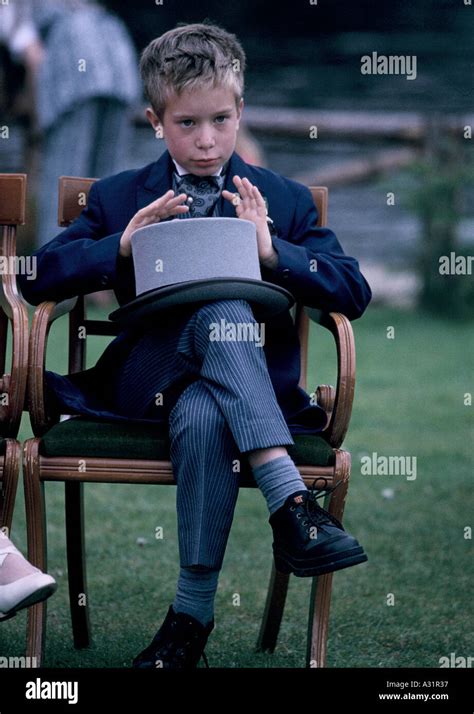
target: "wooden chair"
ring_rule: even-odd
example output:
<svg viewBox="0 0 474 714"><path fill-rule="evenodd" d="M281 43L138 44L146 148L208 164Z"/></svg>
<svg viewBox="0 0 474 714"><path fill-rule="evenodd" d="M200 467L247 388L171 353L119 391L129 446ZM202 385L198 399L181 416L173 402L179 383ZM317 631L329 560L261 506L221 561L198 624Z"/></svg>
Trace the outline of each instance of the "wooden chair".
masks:
<svg viewBox="0 0 474 714"><path fill-rule="evenodd" d="M8 534L11 528L12 518L20 465L21 448L16 438L18 433L25 400L28 360L28 314L27 309L18 292L16 282L16 271L22 266L22 259L16 259L16 240L17 226L25 223L26 188L27 178L25 174L0 174L0 218L1 236L0 259L0 375L0 457L0 527ZM11 356L9 367L6 365L8 352ZM11 328L11 335L8 339L9 324ZM10 372L4 373L8 367Z"/></svg>
<svg viewBox="0 0 474 714"><path fill-rule="evenodd" d="M169 454L167 433L158 435L155 427L99 422L83 417L77 417L54 424L46 412L43 387L46 345L50 326L60 315L69 314L69 373L85 369L86 339L78 339L78 327L84 327L86 335L117 335L117 326L107 321L87 319L84 309L84 297L78 297L60 304L45 302L35 309L30 338L28 396L32 427L36 437L25 442L24 457L25 487L30 561L46 570L46 550L44 481L65 481L66 533L70 602L74 643L77 648L88 646L90 640L88 608L79 604L78 594L86 593L86 566L84 546L83 482L95 482L158 484L175 484ZM350 471L350 454L340 449L350 420L355 378L355 358L352 328L347 318L337 313L318 315L313 309L312 316L333 334L337 346L338 374L336 387L319 386L316 398L327 414L327 426L322 436L295 436L295 445L289 451L308 486L318 477L326 479L329 486L342 481L325 506L338 518L342 518ZM307 659L309 666L324 666L332 579L332 574L313 579L310 607ZM267 600L258 641L258 649L271 651L275 648L287 592L289 576L275 571L273 560ZM77 217L84 203L77 198L87 193L93 180L64 177L60 180L59 224L66 227ZM41 660L43 652L46 602L29 609L27 654ZM302 370L300 385L306 389L309 320L302 305L296 305L295 317L301 342ZM311 188L318 209L320 226L326 223L328 194L326 188ZM240 480L243 487L257 487L250 472ZM78 470L78 460L87 458L87 470Z"/></svg>

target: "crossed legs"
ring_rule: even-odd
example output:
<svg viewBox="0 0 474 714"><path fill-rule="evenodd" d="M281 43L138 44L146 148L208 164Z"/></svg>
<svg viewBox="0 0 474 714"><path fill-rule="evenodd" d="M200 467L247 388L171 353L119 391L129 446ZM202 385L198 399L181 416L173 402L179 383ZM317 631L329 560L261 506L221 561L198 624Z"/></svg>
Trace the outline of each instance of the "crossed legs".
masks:
<svg viewBox="0 0 474 714"><path fill-rule="evenodd" d="M294 443L277 401L262 349L253 342L219 342L209 340L211 325L222 320L237 323L254 321L253 312L244 300L226 300L210 303L196 311L182 333L178 346L178 358L199 373L198 379L184 390L169 415L171 458L178 486L177 503L181 564L188 567L197 564L215 568L221 567L237 497L242 453L253 469L287 454L285 446Z"/></svg>
<svg viewBox="0 0 474 714"><path fill-rule="evenodd" d="M254 319L250 306L243 299L212 302L197 310L176 330L157 330L152 337L149 333L135 355L156 372L151 386L155 394L162 390L168 413L171 459L177 484L177 511L180 572L175 601L153 642L134 661L134 666L151 667L155 658L161 659L161 651L166 652L174 632L185 630L185 640L191 631L200 642L198 650L202 650L213 623L213 608L218 576L223 560L238 494L242 458L247 458L269 506L275 510L287 497L305 486L285 447L294 443L277 401L262 348L252 341L217 341L210 338L213 326L222 320L232 323L252 323ZM189 382L177 397L173 387ZM184 648L191 658L190 648Z"/></svg>

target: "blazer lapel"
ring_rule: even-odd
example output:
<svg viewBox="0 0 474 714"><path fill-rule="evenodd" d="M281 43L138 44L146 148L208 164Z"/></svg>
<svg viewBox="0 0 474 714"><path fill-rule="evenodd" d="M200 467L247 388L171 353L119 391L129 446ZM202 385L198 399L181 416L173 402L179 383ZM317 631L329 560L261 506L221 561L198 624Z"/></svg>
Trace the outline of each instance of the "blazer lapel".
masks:
<svg viewBox="0 0 474 714"><path fill-rule="evenodd" d="M171 188L172 182L172 158L166 149L156 162L152 166L145 183L137 186L137 210L144 208L152 202L166 193Z"/></svg>

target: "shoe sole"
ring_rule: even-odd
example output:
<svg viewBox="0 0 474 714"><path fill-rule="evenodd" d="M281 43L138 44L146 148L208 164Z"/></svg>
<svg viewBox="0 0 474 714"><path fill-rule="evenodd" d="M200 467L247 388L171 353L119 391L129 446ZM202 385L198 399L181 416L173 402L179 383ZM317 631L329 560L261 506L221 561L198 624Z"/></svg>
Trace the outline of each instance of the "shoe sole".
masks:
<svg viewBox="0 0 474 714"><path fill-rule="evenodd" d="M274 550L274 558L277 571L287 574L293 573L297 577L312 577L330 573L356 565L368 561L367 556L360 545L338 555L337 559L330 555L308 562L308 560L292 558L282 550Z"/></svg>
<svg viewBox="0 0 474 714"><path fill-rule="evenodd" d="M57 583L53 583L47 584L37 590L17 604L13 609L5 613L0 612L0 623L15 616L18 611L36 604L45 600L55 592L57 588Z"/></svg>

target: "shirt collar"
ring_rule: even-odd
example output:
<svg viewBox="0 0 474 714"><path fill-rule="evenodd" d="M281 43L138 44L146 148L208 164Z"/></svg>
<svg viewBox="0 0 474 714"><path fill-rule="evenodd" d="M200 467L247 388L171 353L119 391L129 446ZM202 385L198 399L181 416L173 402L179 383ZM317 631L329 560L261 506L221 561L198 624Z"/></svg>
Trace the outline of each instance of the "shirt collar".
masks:
<svg viewBox="0 0 474 714"><path fill-rule="evenodd" d="M189 173L189 172L176 162L174 158L172 158L174 165L175 165L178 176L182 176ZM227 163L222 165L221 166L217 171L212 174L212 176L220 176L222 171L223 167L227 168Z"/></svg>

